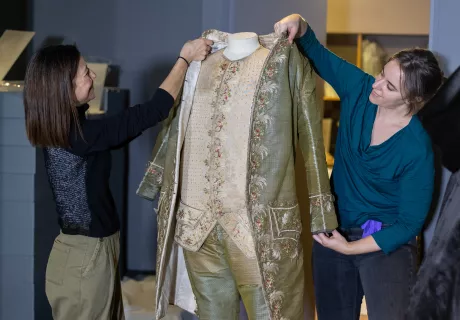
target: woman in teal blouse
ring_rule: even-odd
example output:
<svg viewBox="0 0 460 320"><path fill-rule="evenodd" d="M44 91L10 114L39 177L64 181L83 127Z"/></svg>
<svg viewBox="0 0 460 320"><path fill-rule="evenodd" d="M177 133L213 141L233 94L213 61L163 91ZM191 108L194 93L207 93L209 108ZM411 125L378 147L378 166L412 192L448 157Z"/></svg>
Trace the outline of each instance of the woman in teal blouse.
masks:
<svg viewBox="0 0 460 320"><path fill-rule="evenodd" d="M336 198L340 224L340 228L328 235L324 234L314 235L313 268L317 309L319 320L358 319L362 298L365 293L369 319L403 319L416 269L416 253L415 238L421 229L429 209L432 197L434 178L433 154L430 138L423 128L416 114L435 93L442 83L443 76L435 57L430 51L421 49L404 50L394 55L384 67L380 75L375 78L335 55L319 43L313 31L299 14L293 14L275 24L275 31L279 34L287 32L291 43L295 38L299 48L312 64L316 72L335 89L341 100L340 126L336 146L332 183Z"/></svg>

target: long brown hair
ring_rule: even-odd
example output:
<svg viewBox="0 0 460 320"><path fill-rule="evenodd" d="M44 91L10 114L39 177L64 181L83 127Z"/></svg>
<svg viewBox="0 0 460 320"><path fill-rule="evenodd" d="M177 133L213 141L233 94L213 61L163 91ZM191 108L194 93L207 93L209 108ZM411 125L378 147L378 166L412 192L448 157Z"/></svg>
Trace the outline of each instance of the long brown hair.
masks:
<svg viewBox="0 0 460 320"><path fill-rule="evenodd" d="M44 147L56 147L69 148L69 136L72 123L81 135L81 129L79 124L77 107L75 102L73 81L78 69L81 54L75 46L67 45L59 45L44 48L35 53L28 65L25 77L24 94L25 117L27 136L32 145Z"/></svg>

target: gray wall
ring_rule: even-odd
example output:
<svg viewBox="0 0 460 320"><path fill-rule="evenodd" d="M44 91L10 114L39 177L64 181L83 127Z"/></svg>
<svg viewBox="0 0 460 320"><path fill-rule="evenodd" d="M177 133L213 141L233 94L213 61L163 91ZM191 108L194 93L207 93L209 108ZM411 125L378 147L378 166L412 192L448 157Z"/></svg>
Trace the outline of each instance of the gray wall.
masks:
<svg viewBox="0 0 460 320"><path fill-rule="evenodd" d="M460 21L458 17L460 10L460 1L456 0L431 0L430 33L429 48L439 54L446 75L450 75L460 64L460 37L459 33L460 27Z"/></svg>
<svg viewBox="0 0 460 320"><path fill-rule="evenodd" d="M456 0L431 0L430 25L430 31L429 48L438 55L445 75L448 76L460 65L460 38L459 34L460 26L460 20L457 18L460 11L460 1ZM432 219L425 230L424 235L424 246L426 251L431 242L440 211L440 206L444 193L446 185L451 174L447 169L443 168L439 175L440 181L440 191L438 203Z"/></svg>
<svg viewBox="0 0 460 320"><path fill-rule="evenodd" d="M25 132L24 119L24 110L22 104L22 92L16 92L10 93L0 92L0 319L34 319L34 265L35 197L34 193L36 150L29 145Z"/></svg>
<svg viewBox="0 0 460 320"><path fill-rule="evenodd" d="M189 39L198 37L201 33L201 6L186 0L165 2L153 1L138 0L132 1L118 0L116 43L117 63L122 69L120 86L131 90L131 104L139 103L148 98L159 85L166 76L176 59L184 42ZM127 247L128 261L127 268L133 270L153 270L155 261L156 249L156 223L152 203L136 196L135 192L142 177L154 143L156 130L152 130L131 143L129 148L130 152L128 199L128 236Z"/></svg>

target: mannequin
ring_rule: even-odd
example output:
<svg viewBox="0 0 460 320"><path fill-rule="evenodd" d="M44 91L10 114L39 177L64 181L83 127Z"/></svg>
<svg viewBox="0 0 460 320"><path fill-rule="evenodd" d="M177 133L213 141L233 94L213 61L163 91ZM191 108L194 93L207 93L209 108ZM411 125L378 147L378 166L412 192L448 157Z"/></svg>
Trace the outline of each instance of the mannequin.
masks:
<svg viewBox="0 0 460 320"><path fill-rule="evenodd" d="M230 60L233 61L242 59L252 54L258 49L260 45L257 34L252 32L243 32L239 33L232 34L228 36L228 47L224 51L224 56Z"/></svg>
<svg viewBox="0 0 460 320"><path fill-rule="evenodd" d="M301 196L310 198L311 232L329 232L337 227L337 220L332 202L321 134L320 117L316 103L314 74L307 60L301 55L296 46L273 34L259 36L253 33L228 34L217 30L207 30L202 37L214 41L213 51L202 64L190 64L179 105L166 122L157 140L154 154L137 193L141 196L151 200L160 192L157 211L158 229L156 318L161 320L170 304L174 304L205 319L235 320L239 318L239 302L241 297L249 319L299 319L303 318L304 290L303 248L300 239L302 229L294 173L295 147L299 145L304 155L308 187ZM295 94L301 87L303 95Z"/></svg>

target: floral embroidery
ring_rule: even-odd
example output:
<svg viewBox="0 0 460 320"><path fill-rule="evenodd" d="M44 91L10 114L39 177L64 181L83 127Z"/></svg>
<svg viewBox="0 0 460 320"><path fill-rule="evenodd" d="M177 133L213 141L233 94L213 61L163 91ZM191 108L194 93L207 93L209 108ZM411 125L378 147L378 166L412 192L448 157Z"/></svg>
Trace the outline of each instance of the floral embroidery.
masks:
<svg viewBox="0 0 460 320"><path fill-rule="evenodd" d="M228 82L236 73L240 71L240 64L238 61L230 64L226 63L225 63L221 66L221 70L226 71L227 71L226 77L225 77L223 82L222 87L219 91L219 95L221 95L221 106L224 106L232 96L232 92L228 83ZM222 114L218 114L218 120L220 116L221 117L225 118L226 117Z"/></svg>
<svg viewBox="0 0 460 320"><path fill-rule="evenodd" d="M163 176L164 168L158 165L153 161L148 161L147 168L143 178L136 192L136 194L152 201L154 200L156 195L161 188L163 181Z"/></svg>
<svg viewBox="0 0 460 320"><path fill-rule="evenodd" d="M222 162L225 155L222 150L222 143L220 135L226 124L226 119L225 112L229 112L224 107L232 96L232 94L229 82L240 70L240 61L229 63L224 59L219 67L220 74L218 78L223 76L222 81L215 89L215 97L212 104L212 108L214 112L211 118L214 130L209 130L208 133L212 140L208 148L211 151L209 159L205 160L205 165L209 167L205 177L210 186L204 189L205 194L210 195L207 208L219 216L223 216L223 204L220 199L221 195L221 187L225 181Z"/></svg>
<svg viewBox="0 0 460 320"><path fill-rule="evenodd" d="M231 154L236 142L244 142L244 148L238 152L246 156L249 146L251 109L246 107L254 99L257 82L252 77L258 79L268 50L259 50L252 58L234 62L230 62L222 56L222 52L216 54L205 68L213 69L211 82L207 78L205 84L212 83L213 87L201 87L197 84L197 90L204 90L202 98L207 100L206 107L199 103L194 107L196 119L206 119L194 127L188 127L196 130L195 140L202 140L205 151L201 157L190 152L191 135L185 137L184 148L187 159L200 159L205 166L205 174L197 178L198 184L203 191L204 196L198 206L204 211L206 215L212 214L212 220L204 215L195 227L176 225L176 242L189 248L196 250L206 232L206 228L213 228L216 218L221 225L245 254L245 255L255 257L255 249L252 236L244 190L247 175L240 176L234 180L230 176L233 169L235 154ZM236 198L241 202L233 207L228 205L226 201L235 195L230 189L235 183L241 186L241 198L236 192ZM228 121L240 120L245 122L228 129ZM179 209L177 220L188 220L187 215ZM188 199L186 190L184 201L199 201L194 194ZM240 168L248 168L244 157L243 161L235 163ZM200 137L204 129L208 137ZM237 95L243 94L244 98L236 100ZM246 101L243 105L237 106L242 100ZM235 138L243 136L246 141ZM240 119L234 115L241 115Z"/></svg>
<svg viewBox="0 0 460 320"><path fill-rule="evenodd" d="M325 194L323 194L316 196L311 196L310 198L310 202L311 210L316 210L316 208L321 208L326 210L327 211L332 211L334 208L334 197L329 193Z"/></svg>
<svg viewBox="0 0 460 320"><path fill-rule="evenodd" d="M221 114L216 117L215 133L216 132L220 132L224 126L225 122L226 119L224 114Z"/></svg>
<svg viewBox="0 0 460 320"><path fill-rule="evenodd" d="M252 221L257 253L262 266L261 270L264 284L264 291L267 296L273 319L281 319L281 311L284 297L284 293L275 289L276 275L278 271L277 262L282 258L282 249L288 249L289 252L296 251L295 248L299 246L293 241L289 239L282 240L281 246L274 243L271 239L267 238L266 230L269 230L269 209L259 202L259 199L266 186L266 180L259 172L262 163L268 152L267 147L262 144L267 128L270 124L272 119L269 115L267 108L270 100L277 95L277 86L271 81L277 72L280 63L286 59L285 50L289 45L285 39L277 42L266 61L259 83L256 97L254 99L254 103L250 157L249 161L250 167L249 192L250 208L252 212Z"/></svg>
<svg viewBox="0 0 460 320"><path fill-rule="evenodd" d="M203 212L196 209L193 209L189 207L182 203L181 203L178 210L176 214L176 218L178 221L178 223L181 223L190 225L194 227L200 220L200 219L203 214Z"/></svg>
<svg viewBox="0 0 460 320"><path fill-rule="evenodd" d="M202 239L202 235L207 236L215 224L215 221L211 215L206 215L204 211L191 207L181 201L180 202L176 217L177 221L174 240L187 250L196 251L200 248L206 237Z"/></svg>
<svg viewBox="0 0 460 320"><path fill-rule="evenodd" d="M240 62L237 61L233 63L232 64L229 69L229 72L233 74L234 76L239 70L240 72Z"/></svg>
<svg viewBox="0 0 460 320"><path fill-rule="evenodd" d="M202 37L210 40L217 41L227 42L228 37L228 33L223 32L218 30L212 29L208 29L210 30L207 30L202 33Z"/></svg>
<svg viewBox="0 0 460 320"><path fill-rule="evenodd" d="M158 209L157 220L158 230L157 241L158 239L156 268L157 276L161 274L162 271L160 262L162 261L162 256L165 244L166 235L168 228L168 223L170 212L171 207L173 190L173 185L164 192L163 198L160 202Z"/></svg>
<svg viewBox="0 0 460 320"><path fill-rule="evenodd" d="M196 251L201 245L209 231L213 228L217 220L247 257L255 258L255 252L251 229L248 216L247 207L232 207L230 211L225 201L229 197L227 187L235 182L232 178L228 179L229 171L229 163L234 155L228 154L234 149L225 149L233 145L228 139L233 139L234 129L241 128L239 124L229 129L227 121L235 121L234 112L242 114L247 123L243 126L244 130L237 133L246 132L246 139L249 140L250 136L249 128L250 110L241 106L244 111L233 109L235 105L236 89L241 93L241 87L244 86L247 101L253 100L256 82L248 83L246 77L240 78L239 72L243 71L242 65L249 61L249 67L257 72L261 71L263 60L257 57L252 60L230 62L223 57L221 52L216 60L211 62L216 64L207 67L217 71L217 75L213 75L213 87L207 88L205 94L208 103L205 107L198 103L195 107L197 119L202 119L203 113L211 121L205 121L206 125L193 127L199 133L194 137L198 140L203 129L207 130L207 137L202 137L206 143L202 144L207 148L201 157L187 152L188 159L201 159L206 167L206 171L203 177L205 181L200 177L197 184L203 187L204 195L200 207L204 201L205 208L201 209L204 214L195 225L186 210L182 210L180 205L178 210L175 240L185 248ZM191 137L186 135L185 149L190 145L187 139ZM190 202L197 201L196 198L190 198ZM242 191L242 201L244 204L244 195ZM246 181L243 177L240 182L244 183ZM246 150L249 144L245 142ZM242 162L245 168L248 165ZM264 55L269 53L261 51ZM197 90L201 90L199 84ZM187 196L183 200L188 201ZM189 132L193 135L193 131Z"/></svg>
<svg viewBox="0 0 460 320"><path fill-rule="evenodd" d="M147 171L150 176L152 181L158 185L161 185L163 181L163 170L165 169L157 165L152 161L148 163L148 167Z"/></svg>
<svg viewBox="0 0 460 320"><path fill-rule="evenodd" d="M227 62L223 62L220 66L220 68L219 66L220 70L222 73L226 71L228 66L228 63Z"/></svg>
<svg viewBox="0 0 460 320"><path fill-rule="evenodd" d="M282 245L286 248L296 249L294 245L299 240L302 227L297 201L275 201L269 204L269 210L272 236L274 240L293 240L293 245L288 245L291 241L287 241ZM290 257L294 252L284 250L283 252Z"/></svg>
<svg viewBox="0 0 460 320"><path fill-rule="evenodd" d="M316 196L312 196L309 198L310 202L310 215L312 219L311 224L311 231L318 230L328 230L326 226L328 225L325 221L327 217L334 217L335 215L334 198L332 194L328 193L324 193Z"/></svg>

